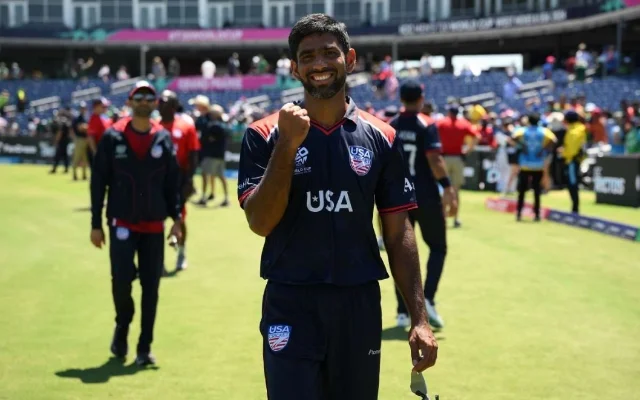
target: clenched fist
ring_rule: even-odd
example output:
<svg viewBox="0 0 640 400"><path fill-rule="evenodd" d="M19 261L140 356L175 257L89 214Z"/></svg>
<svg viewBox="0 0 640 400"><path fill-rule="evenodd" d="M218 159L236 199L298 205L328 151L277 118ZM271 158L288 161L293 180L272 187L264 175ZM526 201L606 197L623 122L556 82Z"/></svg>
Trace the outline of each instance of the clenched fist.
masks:
<svg viewBox="0 0 640 400"><path fill-rule="evenodd" d="M287 141L296 148L304 141L310 128L310 119L307 114L307 110L291 103L286 103L281 109L279 113L278 127L280 135L280 139Z"/></svg>

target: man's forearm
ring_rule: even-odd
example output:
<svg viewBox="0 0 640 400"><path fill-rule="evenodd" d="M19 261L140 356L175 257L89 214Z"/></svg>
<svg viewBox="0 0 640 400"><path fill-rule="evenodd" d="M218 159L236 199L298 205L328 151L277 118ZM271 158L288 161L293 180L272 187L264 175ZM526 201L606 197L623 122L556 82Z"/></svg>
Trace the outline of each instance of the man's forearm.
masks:
<svg viewBox="0 0 640 400"><path fill-rule="evenodd" d="M431 152L427 154L427 159L433 174L436 181L447 176L447 171L445 162L443 156L439 153L435 152Z"/></svg>
<svg viewBox="0 0 640 400"><path fill-rule="evenodd" d="M414 232L408 220L405 223L405 228L402 234L392 238L385 239L391 272L398 288L404 300L411 317L411 321L414 326L423 323L427 323L424 295L420 270L419 257Z"/></svg>
<svg viewBox="0 0 640 400"><path fill-rule="evenodd" d="M253 232L264 237L268 236L282 218L288 203L297 147L280 139L275 146L261 182L245 200L244 207L249 225Z"/></svg>

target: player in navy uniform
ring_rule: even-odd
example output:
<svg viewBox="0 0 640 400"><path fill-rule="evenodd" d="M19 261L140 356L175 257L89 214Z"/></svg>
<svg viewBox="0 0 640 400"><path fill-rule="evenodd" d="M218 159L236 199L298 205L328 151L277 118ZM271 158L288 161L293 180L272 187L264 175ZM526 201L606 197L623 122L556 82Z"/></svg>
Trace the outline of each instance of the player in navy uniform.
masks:
<svg viewBox="0 0 640 400"><path fill-rule="evenodd" d="M103 201L108 188L107 216L110 238L110 253L113 298L116 312L116 326L111 345L111 352L117 357L124 358L128 351L127 337L134 312L134 304L131 294L133 282L138 275L142 289L141 314L141 331L137 347L136 363L140 365L156 364L151 348L158 298L158 291L164 263L164 220L170 216L175 222L170 232L180 238L181 200L178 186L179 174L175 151L169 132L151 120L150 116L156 105L156 93L153 87L141 80L131 92L129 97L134 117L121 119L108 130L98 144L91 180L92 218L91 242L100 249L105 242L102 218ZM137 252L138 267L134 265L134 257Z"/></svg>
<svg viewBox="0 0 640 400"><path fill-rule="evenodd" d="M445 215L454 216L457 208L457 198L448 176L445 162L441 152L441 144L436 126L429 116L420 113L424 99L421 85L414 81L407 81L400 87L400 95L405 111L390 121L390 125L394 128L402 142L402 148L407 169L414 180L418 208L408 212L412 226L418 221L423 238L430 250L424 287L424 296L430 324L435 328L442 328L445 324L435 308L434 299L442 273L447 250ZM398 304L397 325L403 327L409 326L410 322L406 306L399 290L396 288ZM443 189L442 198L440 195L439 184Z"/></svg>
<svg viewBox="0 0 640 400"><path fill-rule="evenodd" d="M389 278L378 248L372 223L374 200L382 216L385 242L393 275L404 297L413 321L409 341L414 370L421 371L435 364L438 346L427 322L415 236L407 217L407 211L416 208L414 188L405 172L402 156L393 128L357 107L345 94L346 75L355 68L356 52L350 47L345 25L324 14L311 14L298 21L289 36L292 71L305 87L304 101L298 104L287 104L277 113L255 122L246 130L241 151L238 192L240 202L252 231L266 238L262 254L260 274L266 280L260 329L263 336L266 385L269 399L282 400L294 399L373 400L378 398L382 322L378 280Z"/></svg>

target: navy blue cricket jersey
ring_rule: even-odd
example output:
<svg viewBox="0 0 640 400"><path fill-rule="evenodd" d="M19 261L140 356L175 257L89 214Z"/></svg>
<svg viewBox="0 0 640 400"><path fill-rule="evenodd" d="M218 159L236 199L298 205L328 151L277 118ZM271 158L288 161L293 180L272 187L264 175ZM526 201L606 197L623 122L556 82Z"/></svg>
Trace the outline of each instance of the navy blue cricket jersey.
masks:
<svg viewBox="0 0 640 400"><path fill-rule="evenodd" d="M423 114L412 112L404 112L399 115L390 121L390 125L396 129L398 137L401 139L406 167L413 179L415 186L417 200L419 205L426 204L432 204L440 199L440 194L438 184L435 179L427 158L427 153L433 151L440 152L442 147L436 125L431 120L429 117Z"/></svg>
<svg viewBox="0 0 640 400"><path fill-rule="evenodd" d="M381 214L407 211L417 207L414 188L405 169L402 152L397 143L394 129L370 114L358 109L352 100L347 97L348 109L342 121L327 130L312 121L309 133L297 151L288 206L280 222L265 240L261 260L261 276L272 281L291 284L307 284L326 283L338 285L356 285L389 277L379 252L375 232L372 225L374 202ZM238 183L238 195L242 208L245 199L260 183L278 137L278 113L253 123L246 131L241 150Z"/></svg>

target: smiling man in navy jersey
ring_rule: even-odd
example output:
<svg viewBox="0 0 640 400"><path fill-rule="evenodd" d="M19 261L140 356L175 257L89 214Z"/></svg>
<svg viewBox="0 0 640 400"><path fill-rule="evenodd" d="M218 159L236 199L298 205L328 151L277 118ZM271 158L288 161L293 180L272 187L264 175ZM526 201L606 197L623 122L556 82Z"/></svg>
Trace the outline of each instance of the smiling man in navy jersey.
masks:
<svg viewBox="0 0 640 400"><path fill-rule="evenodd" d="M164 264L164 220L170 216L175 222L170 234L181 237L180 220L181 202L179 188L179 173L175 150L169 132L149 118L157 103L155 88L141 80L131 92L129 97L134 117L121 119L108 130L98 144L91 178L92 224L90 239L94 246L100 249L105 242L102 218L103 202L108 187L107 218L109 227L112 292L116 315L116 326L111 345L111 351L115 357L124 358L128 351L127 337L134 312L134 304L131 294L133 281L139 276L142 289L141 314L141 330L137 348L136 363L140 365L155 364L155 359L151 352L151 347L158 300L158 291ZM136 252L138 260L137 269L134 263Z"/></svg>
<svg viewBox="0 0 640 400"><path fill-rule="evenodd" d="M241 152L238 192L240 202L252 231L266 238L262 254L260 273L268 281L265 289L260 329L263 336L263 355L268 398L277 400L292 399L373 400L378 398L381 337L382 332L379 280L389 278L378 248L372 223L374 203L380 211L391 271L408 307L412 323L409 339L413 369L420 372L436 363L437 345L427 321L415 236L407 217L407 211L416 208L414 188L405 172L402 153L393 128L357 107L345 94L346 75L355 68L356 52L350 47L345 25L324 14L311 14L299 20L290 32L289 43L293 76L303 83L305 90L304 101L298 104L287 104L277 113L256 122L246 130Z"/></svg>
<svg viewBox="0 0 640 400"><path fill-rule="evenodd" d="M400 95L405 111L390 121L390 125L395 129L403 144L404 159L408 170L414 181L418 205L418 209L408 211L412 225L418 222L424 240L431 250L427 264L427 274L424 287L424 296L430 324L435 328L442 328L445 324L435 308L435 296L442 273L447 250L445 215L454 216L457 208L456 194L447 175L446 165L441 153L441 145L437 129L430 117L419 112L422 108L424 100L422 86L416 81L407 81L400 87ZM396 287L398 305L397 325L403 327L410 325L407 308L399 291ZM441 198L439 186L443 189Z"/></svg>

